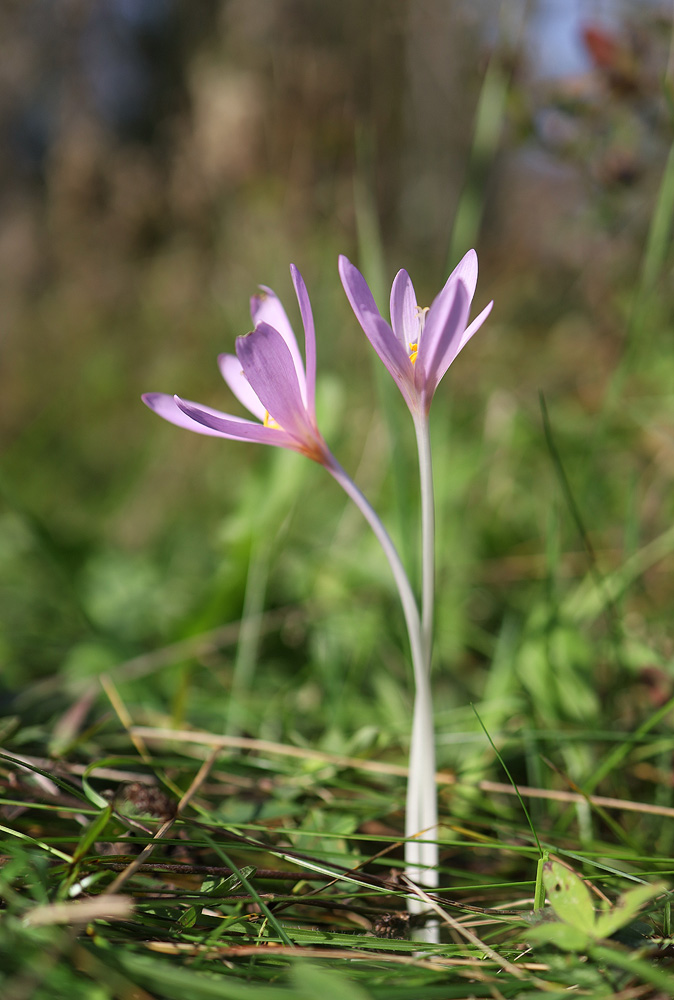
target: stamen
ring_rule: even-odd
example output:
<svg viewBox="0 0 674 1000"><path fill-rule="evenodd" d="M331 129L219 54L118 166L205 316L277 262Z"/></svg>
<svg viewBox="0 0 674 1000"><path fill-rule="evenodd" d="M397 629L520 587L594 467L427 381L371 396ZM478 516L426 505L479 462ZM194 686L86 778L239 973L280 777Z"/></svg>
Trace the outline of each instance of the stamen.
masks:
<svg viewBox="0 0 674 1000"><path fill-rule="evenodd" d="M419 345L425 325L426 317L430 307L424 307L416 306L416 314L419 330L417 340L409 345L409 356L412 364L415 364L419 348Z"/></svg>
<svg viewBox="0 0 674 1000"><path fill-rule="evenodd" d="M419 323L420 333L423 331L425 325L427 314L429 311L430 307L425 307L417 306L416 308L418 323Z"/></svg>
<svg viewBox="0 0 674 1000"><path fill-rule="evenodd" d="M274 429L282 430L282 429L278 422L270 415L268 411L265 411L264 421L263 422L264 426Z"/></svg>

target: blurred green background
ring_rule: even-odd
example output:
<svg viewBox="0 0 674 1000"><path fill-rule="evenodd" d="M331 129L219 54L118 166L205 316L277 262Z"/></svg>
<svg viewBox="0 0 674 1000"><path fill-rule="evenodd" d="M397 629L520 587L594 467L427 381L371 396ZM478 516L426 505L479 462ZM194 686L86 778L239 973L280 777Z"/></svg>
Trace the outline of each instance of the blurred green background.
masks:
<svg viewBox="0 0 674 1000"><path fill-rule="evenodd" d="M363 521L321 469L296 455L190 435L157 419L139 403L141 391L168 391L239 413L214 363L250 325L248 301L260 282L275 288L299 328L287 264L297 263L309 287L317 323L320 423L331 448L378 508L417 579L418 506L414 444L409 416L349 310L335 267L341 251L361 266L384 309L391 279L403 265L412 273L420 302L429 303L460 256L475 245L481 265L475 309L495 298L493 316L447 374L433 405L438 525L438 602L435 668L441 766L456 763L455 733L477 728L467 703L478 700L491 727L599 734L633 726L672 694L672 481L674 470L671 223L674 198L671 7L653 2L492 2L488 0L193 0L102 0L96 3L23 0L0 10L0 282L2 349L0 496L0 645L4 714L24 720L14 746L31 744L31 725L61 719L71 703L83 708L68 734L109 724L110 707L96 680L107 671L137 722L173 723L348 749L408 740L412 691L403 622L385 562ZM565 765L581 776L587 763L568 753Z"/></svg>

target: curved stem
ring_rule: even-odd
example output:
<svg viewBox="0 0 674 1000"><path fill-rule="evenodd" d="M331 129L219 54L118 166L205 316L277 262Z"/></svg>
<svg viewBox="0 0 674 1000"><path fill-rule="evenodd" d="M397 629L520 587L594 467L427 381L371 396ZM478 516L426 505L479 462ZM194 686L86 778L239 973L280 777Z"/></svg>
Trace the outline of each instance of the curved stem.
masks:
<svg viewBox="0 0 674 1000"><path fill-rule="evenodd" d="M415 694L406 803L405 846L406 875L414 882L420 882L431 888L438 884L438 844L433 841L437 828L437 793L435 779L435 744L430 683L430 658L433 612L433 565L431 560L431 576L424 570L424 599L430 615L424 632L416 600L398 552L383 524L370 504L334 457L328 453L324 466L356 504L374 532L389 562L398 590L408 631L415 682ZM433 505L431 480L429 505L427 488L426 498L422 506L425 527L424 564L426 568L428 547L433 547ZM430 925L417 937L433 942L438 940L438 925ZM410 912L418 913L426 909L422 900L412 898L407 901ZM426 478L427 484L430 476L430 449L426 427L426 445L423 460L428 471Z"/></svg>
<svg viewBox="0 0 674 1000"><path fill-rule="evenodd" d="M365 497L332 454L328 454L325 464L326 468L347 494L356 504L372 529L384 552L391 568L400 597L409 638L416 688L423 684L425 672L425 658L418 607L411 586L399 555L394 544L380 519Z"/></svg>

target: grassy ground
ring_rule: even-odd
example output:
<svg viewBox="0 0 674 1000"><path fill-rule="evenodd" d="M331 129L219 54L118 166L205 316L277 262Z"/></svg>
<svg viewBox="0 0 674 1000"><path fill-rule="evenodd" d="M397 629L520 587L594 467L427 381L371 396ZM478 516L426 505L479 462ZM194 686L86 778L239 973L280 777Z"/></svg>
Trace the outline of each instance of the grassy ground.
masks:
<svg viewBox="0 0 674 1000"><path fill-rule="evenodd" d="M8 349L13 371L1 472L0 567L2 682L0 983L6 1000L339 997L346 1000L540 996L665 997L672 994L671 886L674 861L672 602L674 450L671 259L674 177L663 89L639 78L607 80L604 106L553 93L546 103L578 126L573 143L554 152L555 166L575 177L571 211L563 179L544 189L519 158L536 143L530 93L505 59L493 62L475 90L474 135L453 238L456 254L475 241L482 265L475 306L495 298L494 314L439 387L432 414L438 531L438 597L434 674L440 808L441 889L426 902L443 930L440 946L413 941L406 911L401 842L413 688L403 621L386 564L362 520L320 468L296 455L188 435L155 419L137 400L143 390L170 390L227 409L214 358L248 328L247 299L258 280L274 286L298 327L286 265L293 258L305 275L316 313L319 361L318 411L324 437L381 513L417 583L418 502L413 434L404 407L353 320L336 277L338 250L358 260L380 295L400 264L410 270L426 302L448 273L436 239L411 235L409 257L375 207L367 143L358 156L356 196L315 186L311 212L258 178L222 216L209 270L194 263L204 248L176 241L105 279L127 288L121 303L95 289L85 255L21 305ZM637 148L645 119L653 145L635 177L615 179L608 167ZM544 870L548 900L534 911L535 888ZM584 882L539 863L545 855ZM508 213L526 187L526 212Z"/></svg>

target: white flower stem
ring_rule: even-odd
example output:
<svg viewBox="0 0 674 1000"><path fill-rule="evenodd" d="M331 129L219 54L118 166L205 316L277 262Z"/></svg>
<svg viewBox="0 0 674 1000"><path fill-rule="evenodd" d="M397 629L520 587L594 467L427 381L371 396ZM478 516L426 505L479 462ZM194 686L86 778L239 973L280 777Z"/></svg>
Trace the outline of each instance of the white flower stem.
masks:
<svg viewBox="0 0 674 1000"><path fill-rule="evenodd" d="M416 688L411 740L406 804L405 845L406 876L433 889L438 883L438 847L434 840L437 835L437 793L435 779L435 746L430 679L430 658L433 612L433 579L434 571L432 557L434 541L432 481L427 423L425 429L419 428L419 436L425 434L425 450L420 446L420 462L427 473L422 473L422 497L424 531L424 608L428 608L425 633L420 618L416 600L398 552L383 524L370 504L334 457L330 454L325 466L347 494L356 504L374 532L389 562L400 597L408 633ZM438 924L431 924L415 936L430 943L438 940ZM421 899L410 898L407 905L411 913L419 913L427 908ZM427 570L429 550L431 554L430 577Z"/></svg>
<svg viewBox="0 0 674 1000"><path fill-rule="evenodd" d="M435 585L435 525L434 494L429 420L427 414L415 418L415 427L419 457L422 527L422 637L426 658L426 668L430 673L433 633Z"/></svg>
<svg viewBox="0 0 674 1000"><path fill-rule="evenodd" d="M424 871L424 882L433 887L438 885L439 851L437 841L437 827L438 823L434 725L431 686L430 680L433 637L435 587L435 521L430 429L428 414L422 414L414 419L419 460L422 528L422 602L421 625L424 667L422 684L417 684L412 732L407 806L408 816L408 837L415 831L424 830L429 842L422 844L407 843L408 849L418 846L418 862ZM437 928L432 925L426 927L426 940L437 939ZM406 857L409 863L414 859L411 851ZM419 909L424 904L419 900Z"/></svg>

